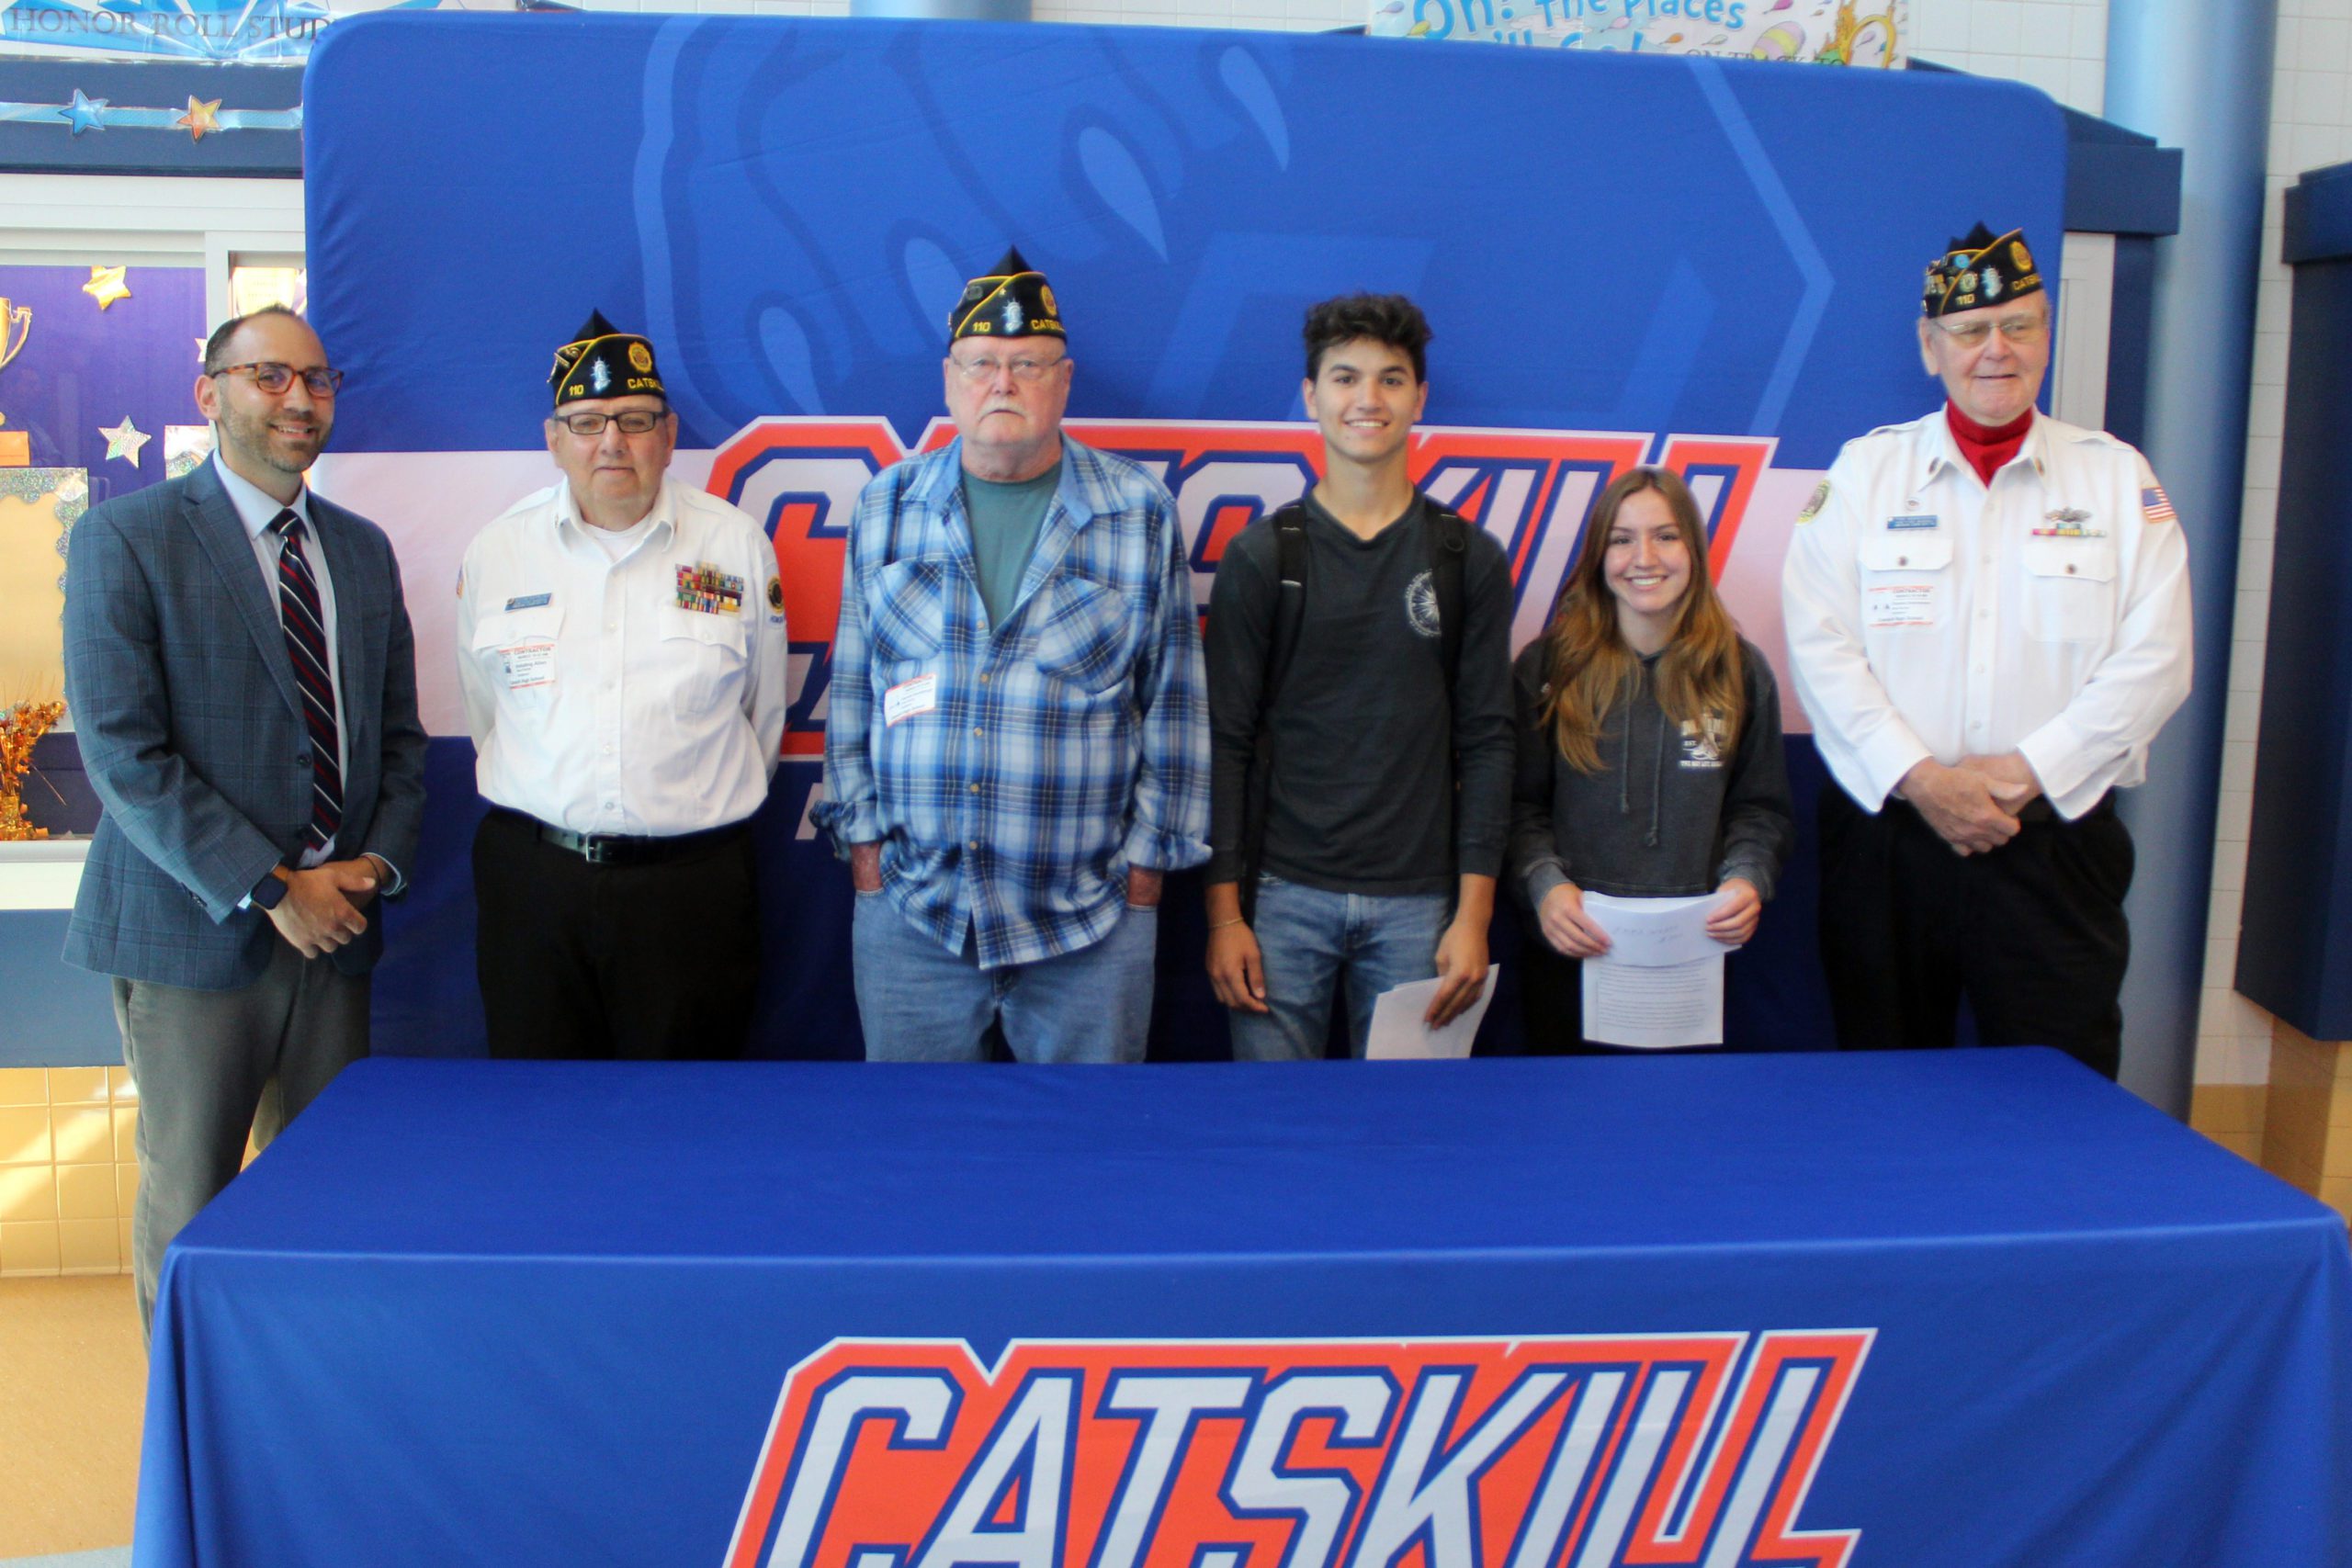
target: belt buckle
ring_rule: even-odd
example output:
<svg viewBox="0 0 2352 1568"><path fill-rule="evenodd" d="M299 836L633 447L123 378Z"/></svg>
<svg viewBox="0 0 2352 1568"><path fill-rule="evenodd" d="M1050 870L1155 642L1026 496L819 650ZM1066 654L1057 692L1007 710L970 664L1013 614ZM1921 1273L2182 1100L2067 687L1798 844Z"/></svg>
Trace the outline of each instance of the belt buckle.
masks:
<svg viewBox="0 0 2352 1568"><path fill-rule="evenodd" d="M610 840L592 835L582 835L580 846L580 852L585 863L594 865L613 864L613 857L609 850Z"/></svg>

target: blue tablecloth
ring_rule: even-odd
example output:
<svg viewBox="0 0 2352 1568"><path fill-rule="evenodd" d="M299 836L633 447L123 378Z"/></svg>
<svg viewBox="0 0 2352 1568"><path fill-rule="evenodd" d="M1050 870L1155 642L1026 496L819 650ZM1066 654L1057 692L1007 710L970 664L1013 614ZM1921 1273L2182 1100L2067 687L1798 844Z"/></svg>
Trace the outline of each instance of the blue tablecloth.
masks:
<svg viewBox="0 0 2352 1568"><path fill-rule="evenodd" d="M134 1562L161 1564L764 1563L816 1568L1541 1568L1547 1563L2224 1566L2352 1562L2352 1263L2341 1218L2050 1052L1097 1069L366 1062L351 1069L172 1248L158 1304Z"/></svg>

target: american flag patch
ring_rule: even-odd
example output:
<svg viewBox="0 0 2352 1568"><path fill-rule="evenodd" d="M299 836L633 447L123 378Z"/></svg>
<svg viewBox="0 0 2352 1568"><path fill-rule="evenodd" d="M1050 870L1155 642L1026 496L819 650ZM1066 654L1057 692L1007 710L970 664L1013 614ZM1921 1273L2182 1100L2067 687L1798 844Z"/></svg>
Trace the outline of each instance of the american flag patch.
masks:
<svg viewBox="0 0 2352 1568"><path fill-rule="evenodd" d="M2164 490L2160 485L2143 488L2141 491L2141 502L2146 521L2152 525L2177 521L2177 514Z"/></svg>

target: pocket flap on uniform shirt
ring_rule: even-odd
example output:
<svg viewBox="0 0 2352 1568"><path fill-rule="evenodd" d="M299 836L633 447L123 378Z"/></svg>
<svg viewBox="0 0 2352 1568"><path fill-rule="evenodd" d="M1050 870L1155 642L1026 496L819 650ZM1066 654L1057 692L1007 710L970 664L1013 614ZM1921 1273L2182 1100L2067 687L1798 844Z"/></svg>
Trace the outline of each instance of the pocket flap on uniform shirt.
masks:
<svg viewBox="0 0 2352 1568"><path fill-rule="evenodd" d="M478 650L511 646L523 643L554 641L561 623L562 612L560 606L545 605L527 609L486 615L476 622L471 647Z"/></svg>
<svg viewBox="0 0 2352 1568"><path fill-rule="evenodd" d="M746 637L741 617L672 607L666 611L660 625L659 636L664 639L684 638L740 652L745 648Z"/></svg>
<svg viewBox="0 0 2352 1568"><path fill-rule="evenodd" d="M2115 579L2119 568L2110 539L2097 536L2075 538L2039 536L2027 540L2023 558L2027 570L2036 577L2067 578L2088 582L2107 582Z"/></svg>
<svg viewBox="0 0 2352 1568"><path fill-rule="evenodd" d="M1929 571L1948 569L1954 556L1954 543L1949 536L1897 533L1865 537L1861 553L1862 565L1872 571Z"/></svg>

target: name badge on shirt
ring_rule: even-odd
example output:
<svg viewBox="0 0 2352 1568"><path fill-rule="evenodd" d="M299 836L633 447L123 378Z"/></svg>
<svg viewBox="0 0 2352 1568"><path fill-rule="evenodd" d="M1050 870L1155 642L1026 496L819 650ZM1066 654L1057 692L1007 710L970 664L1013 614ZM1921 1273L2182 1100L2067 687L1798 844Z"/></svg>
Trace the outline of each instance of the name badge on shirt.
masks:
<svg viewBox="0 0 2352 1568"><path fill-rule="evenodd" d="M1907 514L1889 517L1884 526L1890 530L1932 530L1939 525L1939 514Z"/></svg>
<svg viewBox="0 0 2352 1568"><path fill-rule="evenodd" d="M1935 584L1929 583L1895 583L1870 588L1867 594L1867 625L1870 629L1929 626L1936 623Z"/></svg>
<svg viewBox="0 0 2352 1568"><path fill-rule="evenodd" d="M675 604L680 608L710 614L740 616L745 587L742 576L726 573L708 562L677 566Z"/></svg>
<svg viewBox="0 0 2352 1568"><path fill-rule="evenodd" d="M937 705L936 695L937 676L935 672L926 672L887 689L884 697L884 714L886 728L894 726L903 719L934 711Z"/></svg>
<svg viewBox="0 0 2352 1568"><path fill-rule="evenodd" d="M551 603L551 592L542 592L535 594L510 598L504 604L504 611L511 612L545 606Z"/></svg>
<svg viewBox="0 0 2352 1568"><path fill-rule="evenodd" d="M498 650L507 690L516 691L551 684L554 679L555 664L555 646L552 641L536 641L502 647Z"/></svg>

